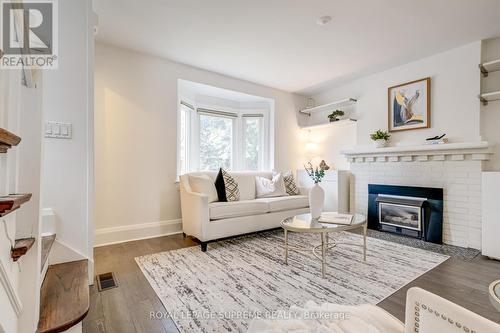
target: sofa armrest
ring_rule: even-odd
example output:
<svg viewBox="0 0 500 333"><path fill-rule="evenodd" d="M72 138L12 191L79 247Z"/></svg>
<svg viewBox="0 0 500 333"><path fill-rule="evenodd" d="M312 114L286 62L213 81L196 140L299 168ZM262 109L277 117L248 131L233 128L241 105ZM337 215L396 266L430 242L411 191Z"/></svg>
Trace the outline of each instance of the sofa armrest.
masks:
<svg viewBox="0 0 500 333"><path fill-rule="evenodd" d="M182 225L184 233L195 237L201 241L204 241L204 234L205 224L209 222L208 196L188 190L181 179L180 193L181 197Z"/></svg>

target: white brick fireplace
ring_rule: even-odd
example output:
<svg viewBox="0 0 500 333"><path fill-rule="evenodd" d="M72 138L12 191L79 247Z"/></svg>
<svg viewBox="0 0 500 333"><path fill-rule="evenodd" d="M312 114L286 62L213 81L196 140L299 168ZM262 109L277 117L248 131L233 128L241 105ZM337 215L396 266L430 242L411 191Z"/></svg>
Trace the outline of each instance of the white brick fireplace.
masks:
<svg viewBox="0 0 500 333"><path fill-rule="evenodd" d="M380 148L357 148L341 152L348 158L352 175L351 186L351 210L366 214L368 202L368 184L401 185L443 188L444 193L443 232L443 242L447 244L481 249L481 175L483 167L483 161L488 160L492 150L488 143L484 142Z"/></svg>

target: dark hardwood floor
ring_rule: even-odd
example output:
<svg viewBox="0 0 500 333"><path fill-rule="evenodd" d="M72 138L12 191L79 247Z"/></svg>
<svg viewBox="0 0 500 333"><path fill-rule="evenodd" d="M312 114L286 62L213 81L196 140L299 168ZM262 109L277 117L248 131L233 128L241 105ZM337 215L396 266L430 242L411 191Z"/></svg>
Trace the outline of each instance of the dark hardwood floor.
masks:
<svg viewBox="0 0 500 333"><path fill-rule="evenodd" d="M181 234L96 248L94 251L95 273L100 274L113 271L120 287L98 293L95 285L91 287L90 303L90 310L83 322L83 333L104 332L117 333L140 332L150 333L163 332L178 332L173 322L169 319L150 319L150 312L167 312L135 262L134 258L138 256L197 245L195 241L190 238L185 238ZM483 257L478 257L471 261L465 261L457 259L450 259L418 278L378 304L404 322L406 291L410 286L418 286L444 297L500 324L500 313L494 309L489 300L488 293L488 285L492 281L500 278L500 262L487 259Z"/></svg>

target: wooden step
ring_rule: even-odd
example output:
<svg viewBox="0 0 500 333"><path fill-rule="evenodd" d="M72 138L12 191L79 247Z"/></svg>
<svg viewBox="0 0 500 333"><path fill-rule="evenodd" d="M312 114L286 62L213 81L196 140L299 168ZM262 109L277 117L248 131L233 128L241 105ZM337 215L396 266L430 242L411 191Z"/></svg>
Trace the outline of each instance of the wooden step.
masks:
<svg viewBox="0 0 500 333"><path fill-rule="evenodd" d="M20 257L26 254L33 245L35 242L35 238L22 238L24 239L19 239L15 240L15 245L11 249L11 256L13 260L13 261L17 261Z"/></svg>
<svg viewBox="0 0 500 333"><path fill-rule="evenodd" d="M10 132L2 128L0 128L0 144L7 146L9 148L13 146L15 146L19 144L21 140L21 138Z"/></svg>
<svg viewBox="0 0 500 333"><path fill-rule="evenodd" d="M7 196L0 197L0 218L19 208L23 203L27 202L31 199L32 195L33 194L11 194Z"/></svg>
<svg viewBox="0 0 500 333"><path fill-rule="evenodd" d="M50 251L55 240L56 236L55 234L52 235L44 236L40 239L42 239L41 250L41 271L43 271L44 267L49 255Z"/></svg>
<svg viewBox="0 0 500 333"><path fill-rule="evenodd" d="M41 288L40 313L38 328L38 333L51 333L62 332L81 322L88 312L89 308L88 260L77 261L54 265L49 266L46 276Z"/></svg>

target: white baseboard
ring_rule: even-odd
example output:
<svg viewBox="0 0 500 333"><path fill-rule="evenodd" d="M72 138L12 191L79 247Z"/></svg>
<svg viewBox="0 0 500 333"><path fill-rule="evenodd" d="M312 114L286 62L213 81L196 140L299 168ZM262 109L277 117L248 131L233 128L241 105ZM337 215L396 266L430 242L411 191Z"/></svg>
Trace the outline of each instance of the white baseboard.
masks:
<svg viewBox="0 0 500 333"><path fill-rule="evenodd" d="M173 220L170 220L148 223L139 224L105 228L96 229L94 233L94 247L97 247L125 242L129 241L145 239L181 233L182 231L182 223L181 219L177 219Z"/></svg>

